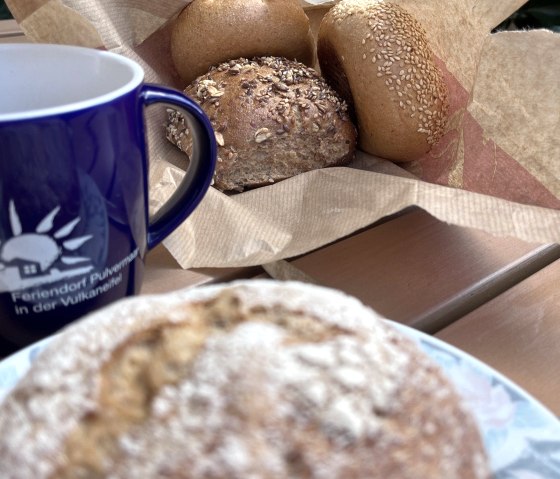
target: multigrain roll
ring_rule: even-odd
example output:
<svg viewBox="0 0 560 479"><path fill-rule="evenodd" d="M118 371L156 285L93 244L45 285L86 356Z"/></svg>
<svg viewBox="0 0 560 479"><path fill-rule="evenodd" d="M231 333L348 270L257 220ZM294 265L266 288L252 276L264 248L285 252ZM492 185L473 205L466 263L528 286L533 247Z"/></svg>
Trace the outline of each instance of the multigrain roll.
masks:
<svg viewBox="0 0 560 479"><path fill-rule="evenodd" d="M466 479L489 478L482 442L470 415L447 380L418 347L353 298L336 291L299 283L254 280L187 290L166 295L123 300L76 323L52 341L0 407L0 475L3 479L92 478L157 478L192 479L215 478Z"/></svg>
<svg viewBox="0 0 560 479"><path fill-rule="evenodd" d="M425 31L418 21L400 6L381 0L342 0L327 13L321 23L318 39L317 52L322 73L353 108L359 133L358 143L361 149L369 153L395 161L408 161L416 159L431 149L444 133L448 115L448 91L441 72L434 60L434 55Z"/></svg>
<svg viewBox="0 0 560 479"><path fill-rule="evenodd" d="M298 0L194 0L186 6L172 24L170 45L172 59L177 71L187 85L201 75L207 73L210 67L225 61L242 57L279 56L298 61L311 66L314 58L314 42L308 18Z"/></svg>
<svg viewBox="0 0 560 479"><path fill-rule="evenodd" d="M242 191L246 188L267 185L314 169L347 164L353 158L356 145L356 130L347 113L347 106L333 89L312 69L298 62L276 57L264 57L251 60L239 59L223 63L199 78L185 89L185 93L199 103L212 122L218 146L218 157L213 186L222 191ZM183 115L170 109L167 128L167 138L190 157L192 142Z"/></svg>

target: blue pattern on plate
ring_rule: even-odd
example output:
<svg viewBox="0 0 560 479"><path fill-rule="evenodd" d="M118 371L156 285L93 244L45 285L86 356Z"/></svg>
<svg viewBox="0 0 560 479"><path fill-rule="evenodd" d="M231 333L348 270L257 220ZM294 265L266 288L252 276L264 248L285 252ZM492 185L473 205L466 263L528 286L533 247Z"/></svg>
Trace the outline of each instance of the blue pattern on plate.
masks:
<svg viewBox="0 0 560 479"><path fill-rule="evenodd" d="M481 362L461 351L437 339L404 326L392 323L401 331L416 341L422 349L438 363L455 385L468 406L473 410L483 435L484 442L490 459L495 479L543 479L560 478L560 421L539 403L513 383ZM26 372L31 364L50 339L46 339L9 357L0 363L0 401Z"/></svg>
<svg viewBox="0 0 560 479"><path fill-rule="evenodd" d="M454 348L436 339L416 332L418 342L422 349L437 362L451 379L468 406L473 410L483 435L485 446L490 458L495 479L543 479L560 478L560 421L541 405L510 381L477 360Z"/></svg>

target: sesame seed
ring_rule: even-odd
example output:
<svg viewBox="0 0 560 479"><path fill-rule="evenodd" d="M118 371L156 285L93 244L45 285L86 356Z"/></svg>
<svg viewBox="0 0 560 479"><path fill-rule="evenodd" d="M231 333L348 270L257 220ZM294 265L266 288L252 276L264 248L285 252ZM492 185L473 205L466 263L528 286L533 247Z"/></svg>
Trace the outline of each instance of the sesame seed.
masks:
<svg viewBox="0 0 560 479"><path fill-rule="evenodd" d="M222 133L215 131L215 135L216 143L220 146L224 146L224 139Z"/></svg>
<svg viewBox="0 0 560 479"><path fill-rule="evenodd" d="M445 130L448 107L447 90L441 73L433 61L433 54L427 39L427 35L422 25L405 10L398 5L377 0L370 1L362 0L349 0L345 2L338 2L330 11L328 15L332 12L335 19L341 19L356 14L366 15L370 30L361 41L364 46L367 39L375 40L376 48L368 49L372 56L371 61L378 64L376 75L378 79L384 77L384 82L389 92L396 92L400 108L406 109L411 118L417 118L418 122L417 130L426 135L427 143L432 144L440 138ZM417 113L424 111L422 118L418 118Z"/></svg>

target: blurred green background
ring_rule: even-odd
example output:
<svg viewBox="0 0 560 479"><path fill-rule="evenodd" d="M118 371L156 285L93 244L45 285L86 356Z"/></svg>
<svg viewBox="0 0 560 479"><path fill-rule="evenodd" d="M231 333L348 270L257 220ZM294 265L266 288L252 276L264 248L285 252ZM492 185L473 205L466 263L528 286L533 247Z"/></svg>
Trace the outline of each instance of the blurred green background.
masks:
<svg viewBox="0 0 560 479"><path fill-rule="evenodd" d="M10 13L3 0L0 0L0 20L3 19L7 19L12 18Z"/></svg>
<svg viewBox="0 0 560 479"><path fill-rule="evenodd" d="M560 32L560 0L530 0L522 7L496 28L494 31L509 30L522 30L544 28Z"/></svg>
<svg viewBox="0 0 560 479"><path fill-rule="evenodd" d="M500 25L494 30L517 30L524 29L547 28L560 33L560 0L529 0L523 7ZM4 0L0 0L0 19L7 19L11 18L10 13L5 4Z"/></svg>

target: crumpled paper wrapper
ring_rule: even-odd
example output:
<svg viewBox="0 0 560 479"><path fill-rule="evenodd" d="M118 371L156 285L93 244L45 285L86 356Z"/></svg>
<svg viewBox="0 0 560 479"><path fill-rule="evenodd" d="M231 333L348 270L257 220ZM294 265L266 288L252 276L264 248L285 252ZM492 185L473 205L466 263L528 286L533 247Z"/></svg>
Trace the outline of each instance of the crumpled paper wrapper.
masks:
<svg viewBox="0 0 560 479"><path fill-rule="evenodd" d="M390 0L408 10L424 25L451 93L451 118L445 137L423 159L401 166L359 152L351 166L311 171L276 184L230 196L211 188L194 214L163 243L183 268L244 266L265 264L298 255L332 242L414 204L444 222L480 229L495 235L510 236L537 243L560 243L560 115L557 108L560 103L560 35L544 31L490 33L493 28L524 4L526 0ZM114 51L138 61L146 70L146 80L183 89L169 57L169 25L189 0L7 0L7 5L27 36L33 41L82 45ZM149 113L150 179L151 209L156 210L170 196L185 174L186 158L163 137L164 111ZM302 1L315 28L332 1Z"/></svg>

